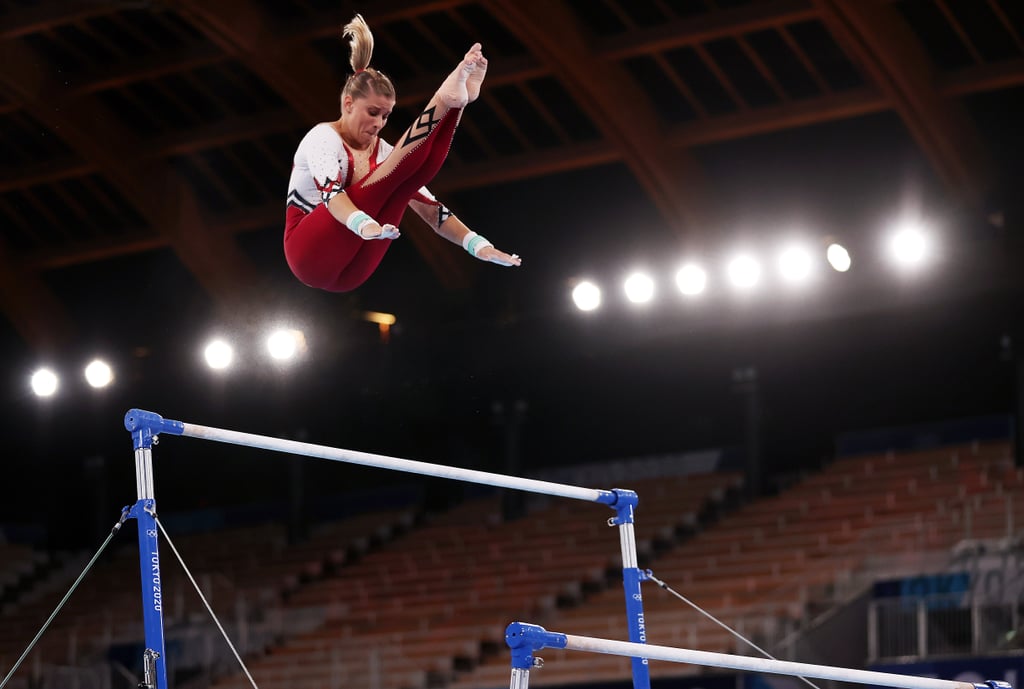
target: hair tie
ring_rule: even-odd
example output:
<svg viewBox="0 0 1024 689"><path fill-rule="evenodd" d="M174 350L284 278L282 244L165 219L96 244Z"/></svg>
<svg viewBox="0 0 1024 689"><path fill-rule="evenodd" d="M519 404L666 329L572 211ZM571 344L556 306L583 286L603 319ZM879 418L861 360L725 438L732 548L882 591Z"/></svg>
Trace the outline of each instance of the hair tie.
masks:
<svg viewBox="0 0 1024 689"><path fill-rule="evenodd" d="M354 73L357 74L358 74L365 71L365 68L357 68Z"/></svg>

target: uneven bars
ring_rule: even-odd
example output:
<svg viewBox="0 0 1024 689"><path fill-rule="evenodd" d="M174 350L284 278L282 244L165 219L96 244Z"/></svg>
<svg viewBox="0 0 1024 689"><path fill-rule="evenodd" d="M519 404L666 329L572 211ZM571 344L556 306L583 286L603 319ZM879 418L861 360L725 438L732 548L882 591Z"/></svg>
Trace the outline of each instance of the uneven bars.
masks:
<svg viewBox="0 0 1024 689"><path fill-rule="evenodd" d="M133 435L148 436L171 434L286 453L455 480L613 505L618 501L618 495L614 491L591 489L569 485L410 460L222 429L166 419L155 413L132 408L125 414L125 426Z"/></svg>
<svg viewBox="0 0 1024 689"><path fill-rule="evenodd" d="M699 665L748 671L911 689L1010 689L1007 682L994 681L978 684L967 682L795 662L651 645L550 632L537 625L515 622L506 629L506 641L513 651L513 667L529 668L532 664L532 652L544 648L558 648Z"/></svg>

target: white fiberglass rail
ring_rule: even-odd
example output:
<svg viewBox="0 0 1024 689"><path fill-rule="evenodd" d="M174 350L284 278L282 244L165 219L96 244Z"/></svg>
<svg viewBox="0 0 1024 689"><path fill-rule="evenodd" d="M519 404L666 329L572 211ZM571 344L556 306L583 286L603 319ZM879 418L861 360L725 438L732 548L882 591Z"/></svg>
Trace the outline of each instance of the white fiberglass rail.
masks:
<svg viewBox="0 0 1024 689"><path fill-rule="evenodd" d="M229 430L165 419L157 414L133 408L125 416L125 427L134 434L149 429L153 436L164 433L286 453L442 478L613 505L618 499L613 491L591 489L569 485L410 460Z"/></svg>
<svg viewBox="0 0 1024 689"><path fill-rule="evenodd" d="M532 653L543 648L557 648L698 665L755 672L787 675L906 689L1011 689L1007 682L993 681L977 684L967 682L779 660L726 654L620 641L552 632L536 625L516 622L510 625L506 632L506 640L512 651L513 670L526 671L537 665L532 657ZM524 686L520 677L519 686Z"/></svg>

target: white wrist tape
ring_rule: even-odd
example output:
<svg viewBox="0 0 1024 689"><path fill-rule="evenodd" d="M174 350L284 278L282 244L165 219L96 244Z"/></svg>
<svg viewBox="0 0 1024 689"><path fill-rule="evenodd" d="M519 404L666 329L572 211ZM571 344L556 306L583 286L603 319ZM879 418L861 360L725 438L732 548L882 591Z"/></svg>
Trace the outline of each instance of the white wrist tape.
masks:
<svg viewBox="0 0 1024 689"><path fill-rule="evenodd" d="M462 245L465 250L475 257L479 257L479 252L483 249L489 247L493 247L493 244L484 237L475 232L469 231L462 241Z"/></svg>
<svg viewBox="0 0 1024 689"><path fill-rule="evenodd" d="M363 236L362 231L363 227L370 223L377 223L371 216L360 210L356 210L350 214L345 223L348 228L358 235Z"/></svg>

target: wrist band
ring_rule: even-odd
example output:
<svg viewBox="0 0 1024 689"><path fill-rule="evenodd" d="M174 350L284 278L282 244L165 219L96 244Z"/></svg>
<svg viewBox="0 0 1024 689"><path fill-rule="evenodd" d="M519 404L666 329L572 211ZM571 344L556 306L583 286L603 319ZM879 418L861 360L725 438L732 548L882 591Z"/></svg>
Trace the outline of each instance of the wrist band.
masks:
<svg viewBox="0 0 1024 689"><path fill-rule="evenodd" d="M475 257L478 257L479 250L486 248L494 245L484 237L471 230L464 238L462 243L465 250Z"/></svg>
<svg viewBox="0 0 1024 689"><path fill-rule="evenodd" d="M362 236L362 229L364 225L371 222L375 222L372 217L360 210L357 210L350 214L345 223L348 228L358 235Z"/></svg>

